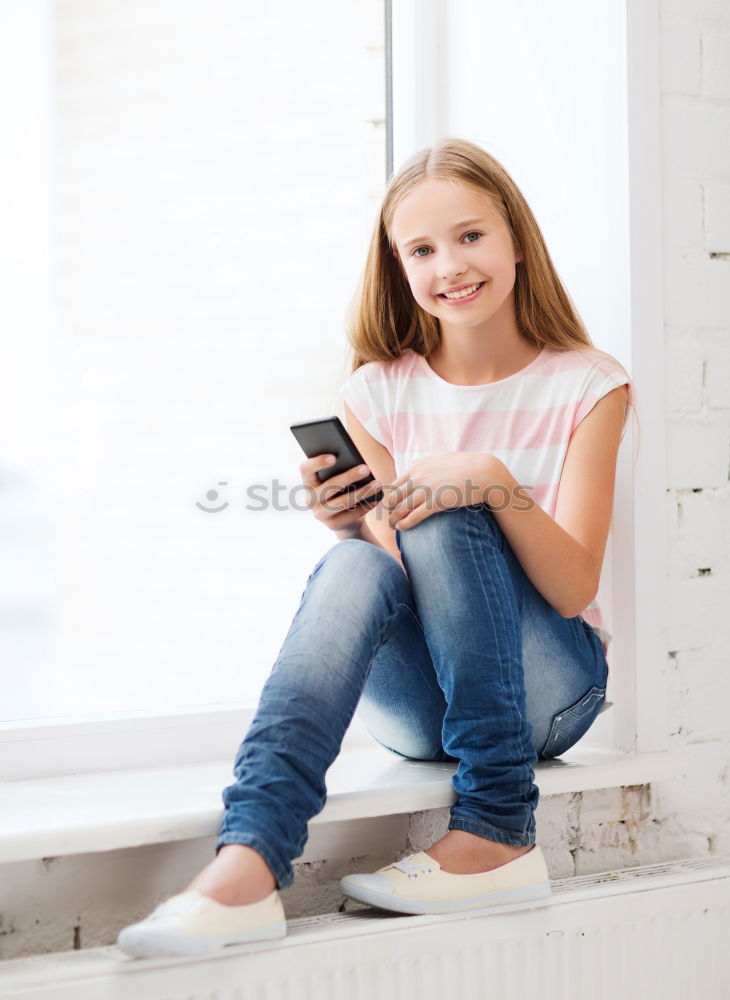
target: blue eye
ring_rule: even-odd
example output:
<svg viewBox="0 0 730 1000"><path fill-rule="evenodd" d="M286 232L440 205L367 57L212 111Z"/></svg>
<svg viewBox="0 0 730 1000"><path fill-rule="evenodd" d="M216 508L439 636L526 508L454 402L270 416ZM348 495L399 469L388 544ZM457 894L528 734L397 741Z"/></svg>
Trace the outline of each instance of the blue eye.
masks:
<svg viewBox="0 0 730 1000"><path fill-rule="evenodd" d="M429 248L424 246L414 248L413 252L413 256L422 257L426 255L419 252L422 250L430 252Z"/></svg>
<svg viewBox="0 0 730 1000"><path fill-rule="evenodd" d="M481 233L473 231L465 234L464 238L468 243L472 243L477 241L481 237ZM469 239L469 237L474 237L474 239Z"/></svg>

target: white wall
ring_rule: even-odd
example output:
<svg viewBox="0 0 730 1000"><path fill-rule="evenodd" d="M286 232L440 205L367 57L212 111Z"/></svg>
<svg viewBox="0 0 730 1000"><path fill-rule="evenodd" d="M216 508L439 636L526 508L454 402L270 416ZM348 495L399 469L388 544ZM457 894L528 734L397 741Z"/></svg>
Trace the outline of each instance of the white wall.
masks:
<svg viewBox="0 0 730 1000"><path fill-rule="evenodd" d="M648 847L656 829L674 858L684 852L730 854L730 728L727 707L730 701L730 470L730 5L719 0L662 0L664 291L668 453L666 511L669 540L669 619L667 674L670 690L671 744L686 748L686 776L656 786L654 825L641 832Z"/></svg>

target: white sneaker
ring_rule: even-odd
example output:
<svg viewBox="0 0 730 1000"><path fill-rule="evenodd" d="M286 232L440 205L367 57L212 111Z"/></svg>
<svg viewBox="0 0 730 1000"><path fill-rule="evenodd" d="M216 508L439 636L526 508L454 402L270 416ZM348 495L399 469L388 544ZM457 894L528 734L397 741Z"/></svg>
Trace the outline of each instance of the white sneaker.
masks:
<svg viewBox="0 0 730 1000"><path fill-rule="evenodd" d="M339 881L341 894L357 901L402 913L415 914L434 914L548 899L552 895L548 872L540 847L534 844L531 850L500 866L483 873L461 875L443 872L438 861L424 852L418 852L369 874L350 874Z"/></svg>
<svg viewBox="0 0 730 1000"><path fill-rule="evenodd" d="M134 957L188 956L210 954L230 946L284 937L286 933L285 913L277 890L259 902L238 906L225 906L193 889L172 897L157 907L146 919L123 929L118 935L117 944L124 952Z"/></svg>

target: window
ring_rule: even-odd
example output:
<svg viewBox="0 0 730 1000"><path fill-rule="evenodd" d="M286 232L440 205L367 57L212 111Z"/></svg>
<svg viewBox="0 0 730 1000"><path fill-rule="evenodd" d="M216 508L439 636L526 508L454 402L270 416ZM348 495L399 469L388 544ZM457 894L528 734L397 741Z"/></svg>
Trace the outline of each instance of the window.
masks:
<svg viewBox="0 0 730 1000"><path fill-rule="evenodd" d="M218 753L215 731L241 736L240 706L251 708L280 646L310 570L331 539L305 512L245 511L245 487L284 479L293 487L300 456L287 423L329 412L344 371L343 315L356 284L388 160L398 165L411 151L451 133L479 142L503 161L528 196L557 265L596 343L623 362L634 377L641 416L641 450L630 430L622 446L613 531L599 596L612 626L610 712L602 715L588 736L623 749L655 750L666 746L666 723L658 698L664 654L664 448L660 255L657 12L655 6L559 0L544 11L528 0L386 0L386 41L381 2L305 7L283 0L271 10L235 3L183 6L160 0L132 9L106 0L92 6L58 2L54 37L55 73L44 93L32 92L41 122L30 137L30 156L41 164L50 141L49 106L56 101L54 176L58 315L19 292L5 309L11 328L22 321L30 336L14 345L2 422L15 431L0 456L0 531L13 538L14 559L3 586L2 661L18 668L6 719L117 712L100 730L118 735L121 756L136 713L179 713L193 758ZM46 37L49 5L38 0L0 38L19 79L43 79L42 60L22 58ZM27 209L48 193L45 175L20 168L10 179ZM385 140L385 47L392 67L390 133ZM45 224L29 274L43 284ZM16 210L15 235L35 216ZM196 506L230 504L217 514Z"/></svg>
<svg viewBox="0 0 730 1000"><path fill-rule="evenodd" d="M268 5L236 2L120 4L114 0L83 4L62 1L4 12L3 49L11 56L19 38L46 90L33 90L35 140L27 149L33 172L9 178L20 195L5 248L22 239L32 218L56 271L39 296L19 295L1 325L19 332L5 341L3 425L12 429L0 454L0 531L6 541L0 634L0 658L13 672L3 700L6 721L255 701L282 642L310 570L335 538L312 519L296 492L302 455L287 425L329 413L345 372L345 313L357 283L385 177L383 0L306 5L290 0ZM25 142L17 88L6 88L5 123ZM18 60L16 82L35 79ZM43 219L33 210L43 194Z"/></svg>

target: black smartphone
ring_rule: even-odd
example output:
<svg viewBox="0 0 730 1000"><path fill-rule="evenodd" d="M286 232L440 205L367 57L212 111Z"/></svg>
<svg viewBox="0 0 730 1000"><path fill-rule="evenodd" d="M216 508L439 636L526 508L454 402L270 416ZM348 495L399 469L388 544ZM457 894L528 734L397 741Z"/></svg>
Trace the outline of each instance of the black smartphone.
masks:
<svg viewBox="0 0 730 1000"><path fill-rule="evenodd" d="M332 466L316 471L320 482L324 482L333 476L361 464L366 464L345 427L336 415L318 420L301 422L289 426L308 459L323 454L332 454L336 456L336 461ZM371 507L377 504L383 497L383 490L359 501L357 506ZM355 490L373 481L375 477L371 473L343 489L343 493Z"/></svg>

